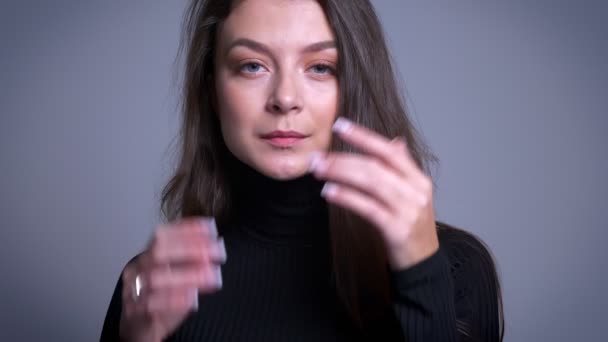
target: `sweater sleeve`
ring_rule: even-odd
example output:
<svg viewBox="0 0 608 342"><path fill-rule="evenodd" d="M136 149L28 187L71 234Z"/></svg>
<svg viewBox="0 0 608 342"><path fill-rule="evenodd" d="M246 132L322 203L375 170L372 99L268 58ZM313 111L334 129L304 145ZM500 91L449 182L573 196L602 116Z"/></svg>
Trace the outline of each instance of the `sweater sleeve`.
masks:
<svg viewBox="0 0 608 342"><path fill-rule="evenodd" d="M100 339L100 342L116 342L120 341L120 334L119 332L121 315L122 305L122 276L118 280L113 293L104 321Z"/></svg>
<svg viewBox="0 0 608 342"><path fill-rule="evenodd" d="M406 341L423 341L427 342L440 341L444 342L456 341L456 315L454 305L454 289L445 252L440 248L437 252L425 260L407 269L394 272L390 275L393 287L393 307Z"/></svg>
<svg viewBox="0 0 608 342"><path fill-rule="evenodd" d="M450 246L449 255L452 277L455 288L455 302L458 330L461 341L474 341L493 342L502 340L502 302L500 296L500 287L495 265L490 252L482 241L463 231L455 230L452 242L446 244Z"/></svg>
<svg viewBox="0 0 608 342"><path fill-rule="evenodd" d="M501 340L500 323L500 302L498 280L493 260L490 253L483 243L472 235L460 230L450 229L440 235L441 247L435 254L411 268L393 273L392 278L394 293L393 300L395 312L407 341L471 341L492 342Z"/></svg>

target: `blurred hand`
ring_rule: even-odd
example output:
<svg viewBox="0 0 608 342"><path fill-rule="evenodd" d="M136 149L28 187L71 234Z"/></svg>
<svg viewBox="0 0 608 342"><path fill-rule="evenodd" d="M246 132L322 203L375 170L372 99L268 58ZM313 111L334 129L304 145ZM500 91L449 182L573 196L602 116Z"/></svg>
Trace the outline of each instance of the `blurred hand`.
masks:
<svg viewBox="0 0 608 342"><path fill-rule="evenodd" d="M190 218L172 224L162 225L158 227L144 252L125 267L123 272L122 313L120 325L120 335L122 340L133 342L145 341L149 342L160 341L170 335L192 311L196 311L198 307L198 294L218 291L222 287L221 266L227 259L223 239L218 237L215 222L212 218ZM140 289L138 296L136 292L136 280Z"/></svg>
<svg viewBox="0 0 608 342"><path fill-rule="evenodd" d="M311 163L311 170L317 178L327 181L321 193L330 202L349 210L366 219L376 227L384 239L391 268L398 270L408 268L430 256L440 248L435 223L432 182L418 167L410 153L403 137L390 140L374 131L340 117L335 123L333 129L339 138L362 151L361 153L332 152L313 156Z"/></svg>

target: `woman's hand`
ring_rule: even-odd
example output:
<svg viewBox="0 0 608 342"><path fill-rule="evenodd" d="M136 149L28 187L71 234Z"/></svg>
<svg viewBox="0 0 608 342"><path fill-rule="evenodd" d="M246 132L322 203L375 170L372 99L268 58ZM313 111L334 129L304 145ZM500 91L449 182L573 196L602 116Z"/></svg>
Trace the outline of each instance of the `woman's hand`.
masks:
<svg viewBox="0 0 608 342"><path fill-rule="evenodd" d="M158 227L146 250L137 258L125 267L122 276L123 285L122 302L122 313L120 325L120 336L123 341L161 341L173 332L191 311L195 311L198 306L198 293L211 293L220 289L222 283L220 266L226 259L226 253L222 238L217 239L217 231L213 220L197 218L185 220L177 223Z"/></svg>
<svg viewBox="0 0 608 342"><path fill-rule="evenodd" d="M435 223L432 195L432 182L417 166L410 154L404 141L400 138L390 140L364 127L342 118L337 119L332 130L342 139L367 154L341 153L316 154L311 161L311 170L316 177L328 181L321 192L327 201L352 211L365 219L378 228L385 242L391 267L397 270L407 268L432 255L439 247Z"/></svg>

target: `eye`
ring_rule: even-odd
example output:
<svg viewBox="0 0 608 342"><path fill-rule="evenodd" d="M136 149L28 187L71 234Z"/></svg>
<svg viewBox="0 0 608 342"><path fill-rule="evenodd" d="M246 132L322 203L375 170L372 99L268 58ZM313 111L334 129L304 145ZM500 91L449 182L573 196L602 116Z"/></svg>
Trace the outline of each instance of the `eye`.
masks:
<svg viewBox="0 0 608 342"><path fill-rule="evenodd" d="M319 74L331 74L335 73L335 72L334 68L329 65L320 63L314 65L310 68L314 73Z"/></svg>
<svg viewBox="0 0 608 342"><path fill-rule="evenodd" d="M244 64L240 67L240 70L245 72L248 73L256 73L261 71L262 70L262 66L258 63L252 62Z"/></svg>

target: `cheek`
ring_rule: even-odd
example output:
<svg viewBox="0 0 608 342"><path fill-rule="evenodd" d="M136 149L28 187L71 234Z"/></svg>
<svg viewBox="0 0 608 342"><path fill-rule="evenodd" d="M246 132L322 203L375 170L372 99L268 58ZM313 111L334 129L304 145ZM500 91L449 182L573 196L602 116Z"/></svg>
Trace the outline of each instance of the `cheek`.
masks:
<svg viewBox="0 0 608 342"><path fill-rule="evenodd" d="M254 87L246 87L238 82L227 80L221 80L216 83L218 100L218 113L222 128L222 132L226 143L233 146L244 143L242 140L252 133L253 126L257 119L256 112L251 108L258 108L263 97L261 90Z"/></svg>
<svg viewBox="0 0 608 342"><path fill-rule="evenodd" d="M259 105L263 95L259 88L249 86L247 87L241 83L236 81L221 81L217 83L218 102L220 114L220 118L225 117L228 119L247 119L247 117L254 113L251 109Z"/></svg>
<svg viewBox="0 0 608 342"><path fill-rule="evenodd" d="M315 123L315 127L319 143L324 148L328 147L332 136L331 128L338 114L339 91L336 83L332 84L328 84L322 91L313 92L308 102Z"/></svg>
<svg viewBox="0 0 608 342"><path fill-rule="evenodd" d="M307 104L317 113L323 113L323 117L330 120L335 118L337 112L338 96L339 91L337 82L336 80L309 87L308 92L308 99Z"/></svg>

